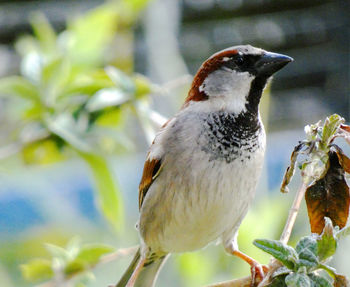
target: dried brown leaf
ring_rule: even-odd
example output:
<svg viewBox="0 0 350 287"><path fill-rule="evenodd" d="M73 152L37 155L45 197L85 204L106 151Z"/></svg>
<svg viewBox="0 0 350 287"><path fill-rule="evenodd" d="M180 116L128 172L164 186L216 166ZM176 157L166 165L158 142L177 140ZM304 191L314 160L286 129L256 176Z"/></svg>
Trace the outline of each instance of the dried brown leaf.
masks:
<svg viewBox="0 0 350 287"><path fill-rule="evenodd" d="M324 176L319 179L312 185L308 187L305 196L311 228L311 232L320 234L322 233L325 223L324 217L329 217L332 221L334 226L339 226L339 228L343 228L346 224L348 218L349 212L350 197L349 188L344 177L344 170L340 163L336 152L332 148L329 153L329 160L327 164L327 171Z"/></svg>
<svg viewBox="0 0 350 287"><path fill-rule="evenodd" d="M348 125L342 124L341 123L340 128L350 133L350 126Z"/></svg>
<svg viewBox="0 0 350 287"><path fill-rule="evenodd" d="M338 157L339 161L340 164L345 171L345 172L350 173L350 158L345 155L341 149L337 146L335 146L336 148L336 153Z"/></svg>
<svg viewBox="0 0 350 287"><path fill-rule="evenodd" d="M283 193L288 193L289 191L288 187L287 187L291 180L294 174L295 170L295 166L297 158L301 149L304 147L305 143L301 142L303 143L300 143L296 146L295 147L291 155L291 160L290 164L287 168L283 178L280 190Z"/></svg>
<svg viewBox="0 0 350 287"><path fill-rule="evenodd" d="M334 282L334 287L348 287L350 286L349 281L345 276L337 274L335 277Z"/></svg>

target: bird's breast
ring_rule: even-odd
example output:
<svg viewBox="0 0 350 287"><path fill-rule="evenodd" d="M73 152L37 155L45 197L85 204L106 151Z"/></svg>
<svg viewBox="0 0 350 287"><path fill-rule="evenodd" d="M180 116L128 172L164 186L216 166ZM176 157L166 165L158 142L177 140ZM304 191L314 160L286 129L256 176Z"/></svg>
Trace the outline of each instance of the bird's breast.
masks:
<svg viewBox="0 0 350 287"><path fill-rule="evenodd" d="M198 143L202 150L208 154L211 160L222 160L228 163L235 161L243 161L247 160L259 149L265 144L261 141L264 140L264 131L263 126L258 116L248 112L237 115L224 111L220 111L215 113L211 113L203 115L203 123L201 132L198 138Z"/></svg>
<svg viewBox="0 0 350 287"><path fill-rule="evenodd" d="M193 115L191 121L187 119L174 124L174 131L165 143L169 151L164 160L164 166L161 174L150 188L149 195L153 192L153 196L146 197L142 213L147 214L151 209L152 213L147 221L153 220L146 226L143 237L148 244L167 252L184 252L198 249L219 238L223 234L238 225L245 214L253 197L261 170L263 162L265 146L265 135L263 127L259 120L250 127L245 126L251 122L236 122L242 120L223 112L212 114ZM183 124L188 122L192 124L187 126ZM147 217L141 214L141 219ZM161 215L155 215L159 211Z"/></svg>

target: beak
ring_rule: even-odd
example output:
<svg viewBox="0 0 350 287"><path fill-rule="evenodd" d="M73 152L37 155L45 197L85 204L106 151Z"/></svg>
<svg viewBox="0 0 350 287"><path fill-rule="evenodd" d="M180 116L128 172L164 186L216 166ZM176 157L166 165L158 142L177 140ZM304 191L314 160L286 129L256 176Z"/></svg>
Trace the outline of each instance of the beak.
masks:
<svg viewBox="0 0 350 287"><path fill-rule="evenodd" d="M294 61L292 60L294 59L290 57L282 54L267 52L266 53L262 55L260 59L256 62L255 67L258 75L267 76L267 77L271 76L276 72L281 69L290 62Z"/></svg>

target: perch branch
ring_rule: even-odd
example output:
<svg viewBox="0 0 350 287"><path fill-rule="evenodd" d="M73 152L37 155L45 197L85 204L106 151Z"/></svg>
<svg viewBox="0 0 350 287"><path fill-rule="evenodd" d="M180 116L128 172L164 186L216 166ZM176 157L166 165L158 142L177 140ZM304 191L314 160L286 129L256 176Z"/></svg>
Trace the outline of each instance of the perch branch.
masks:
<svg viewBox="0 0 350 287"><path fill-rule="evenodd" d="M302 183L296 195L288 216L287 221L281 236L280 241L285 244L287 244L289 240L298 212L307 187L306 183Z"/></svg>
<svg viewBox="0 0 350 287"><path fill-rule="evenodd" d="M284 229L280 238L280 241L285 244L287 244L289 240L293 227L295 223L298 212L307 187L307 186L308 185L303 182L298 191L295 197L292 205L289 211L289 213ZM258 287L262 287L267 285L269 282L272 275L276 270L277 269L283 265L277 260L278 259L273 258L270 260L269 267L269 271L266 275L265 277L258 286Z"/></svg>
<svg viewBox="0 0 350 287"><path fill-rule="evenodd" d="M223 282L219 283L214 283L216 284L205 286L208 287L250 287L251 285L251 277L249 276L247 277L245 277L233 280Z"/></svg>

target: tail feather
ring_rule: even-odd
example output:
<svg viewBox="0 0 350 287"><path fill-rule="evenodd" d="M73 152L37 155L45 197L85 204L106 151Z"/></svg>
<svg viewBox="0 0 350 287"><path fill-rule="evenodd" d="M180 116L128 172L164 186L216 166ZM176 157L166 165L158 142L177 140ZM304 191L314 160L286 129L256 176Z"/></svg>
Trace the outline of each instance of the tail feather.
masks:
<svg viewBox="0 0 350 287"><path fill-rule="evenodd" d="M134 287L153 287L157 278L159 271L164 263L167 256L164 257L152 259L146 262L139 275L135 283ZM140 250L139 248L132 261L120 280L115 287L125 287L133 273L136 266L141 257Z"/></svg>

